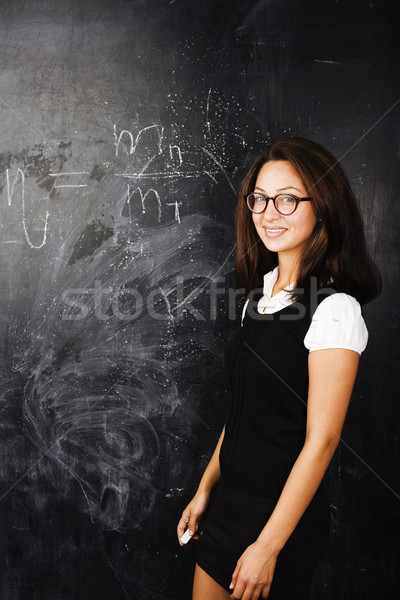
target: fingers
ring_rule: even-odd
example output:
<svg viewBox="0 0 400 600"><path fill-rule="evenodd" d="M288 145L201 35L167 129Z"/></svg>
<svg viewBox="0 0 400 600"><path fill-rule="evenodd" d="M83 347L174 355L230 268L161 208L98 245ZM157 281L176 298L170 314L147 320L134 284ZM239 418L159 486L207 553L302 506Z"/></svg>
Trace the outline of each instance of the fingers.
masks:
<svg viewBox="0 0 400 600"><path fill-rule="evenodd" d="M239 581L235 586L231 595L231 599L234 600L241 600L243 596L245 589L245 588L244 584Z"/></svg>
<svg viewBox="0 0 400 600"><path fill-rule="evenodd" d="M239 563L237 563L234 573L233 572L231 583L229 587L230 589L234 590L235 587L237 582L237 578L240 570Z"/></svg>
<svg viewBox="0 0 400 600"><path fill-rule="evenodd" d="M177 532L179 544L182 546L185 545L181 542L181 538L185 531L187 525L189 521L190 513L184 511L180 520L177 527Z"/></svg>
<svg viewBox="0 0 400 600"><path fill-rule="evenodd" d="M249 600L259 600L261 591L261 587L258 587L254 589L251 595L250 597L249 595ZM245 597L242 599L245 600Z"/></svg>
<svg viewBox="0 0 400 600"><path fill-rule="evenodd" d="M257 584L241 577L241 564L239 560L232 576L232 581L230 585L232 592L230 596L232 600L259 600L261 594L261 598L268 598L270 589L270 584L265 584L262 588L262 584Z"/></svg>
<svg viewBox="0 0 400 600"><path fill-rule="evenodd" d="M259 586L254 587L254 585L247 585L239 579L230 597L233 600L259 600L260 597L261 587ZM262 598L268 598L269 592L268 590L267 596L263 595L262 594ZM262 593L264 595L264 589Z"/></svg>
<svg viewBox="0 0 400 600"><path fill-rule="evenodd" d="M197 522L197 516L191 512L188 523L189 535L193 536L195 534L197 527L196 528Z"/></svg>
<svg viewBox="0 0 400 600"><path fill-rule="evenodd" d="M267 599L269 597L270 589L270 585L269 583L266 587L265 585L262 591L261 596L263 599Z"/></svg>
<svg viewBox="0 0 400 600"><path fill-rule="evenodd" d="M200 522L197 523L197 528L196 532L193 537L194 540L198 540L203 534L202 527L202 523Z"/></svg>
<svg viewBox="0 0 400 600"><path fill-rule="evenodd" d="M195 533L199 530L198 516L188 507L183 513L177 527L177 533L179 544L182 546L189 541L190 538L193 537L193 539L199 539L201 532ZM182 537L186 531L190 537L182 542Z"/></svg>
<svg viewBox="0 0 400 600"><path fill-rule="evenodd" d="M232 576L232 580L230 586L229 586L232 591L232 595L231 596L232 600L243 598L242 597L245 585L238 583L238 581L240 570L240 561L238 561L234 572Z"/></svg>

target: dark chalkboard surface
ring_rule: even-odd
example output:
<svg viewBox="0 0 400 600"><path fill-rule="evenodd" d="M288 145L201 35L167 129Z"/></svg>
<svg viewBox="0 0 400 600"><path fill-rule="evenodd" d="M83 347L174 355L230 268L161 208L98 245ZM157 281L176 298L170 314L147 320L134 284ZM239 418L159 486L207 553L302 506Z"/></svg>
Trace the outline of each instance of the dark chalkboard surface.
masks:
<svg viewBox="0 0 400 600"><path fill-rule="evenodd" d="M312 600L393 599L399 546L399 380L398 227L400 83L398 77L398 3L357 0L235 2L204 0L85 0L0 0L0 212L1 325L0 468L0 596L1 600L190 599L195 543L181 550L174 533L179 514L194 491L219 435L227 410L222 373L223 346L238 325L241 296L233 292L234 214L237 192L247 165L269 140L295 133L326 145L343 163L362 206L370 248L382 268L385 286L382 296L364 310L370 334L341 444L327 477L333 521L332 542L315 580Z"/></svg>

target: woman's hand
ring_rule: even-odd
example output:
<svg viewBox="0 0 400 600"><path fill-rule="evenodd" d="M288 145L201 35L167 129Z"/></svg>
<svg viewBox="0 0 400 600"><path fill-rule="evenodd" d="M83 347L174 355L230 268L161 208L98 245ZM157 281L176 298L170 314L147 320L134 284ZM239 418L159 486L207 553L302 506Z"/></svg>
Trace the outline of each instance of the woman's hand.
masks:
<svg viewBox="0 0 400 600"><path fill-rule="evenodd" d="M177 527L177 532L179 544L182 546L185 545L181 542L181 538L185 531L186 527L189 529L189 534L193 536L193 539L199 539L202 532L201 529L202 523L208 504L210 495L207 493L199 490L183 512Z"/></svg>
<svg viewBox="0 0 400 600"><path fill-rule="evenodd" d="M232 578L231 588L233 591L231 596L232 600L257 600L261 597L268 598L271 585L275 569L278 552L267 550L264 544L258 540L247 548L238 561L234 572Z"/></svg>

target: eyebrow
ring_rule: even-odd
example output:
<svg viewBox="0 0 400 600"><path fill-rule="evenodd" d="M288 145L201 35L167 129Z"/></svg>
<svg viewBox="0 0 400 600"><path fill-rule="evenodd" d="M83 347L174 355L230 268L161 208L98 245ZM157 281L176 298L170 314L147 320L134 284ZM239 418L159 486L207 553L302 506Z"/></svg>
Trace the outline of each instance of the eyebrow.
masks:
<svg viewBox="0 0 400 600"><path fill-rule="evenodd" d="M285 190L294 189L300 193L301 194L303 193L300 189L294 186L288 186L286 187L277 189L278 192L285 191ZM267 192L258 186L256 186L255 189L257 189L265 193L266 194Z"/></svg>

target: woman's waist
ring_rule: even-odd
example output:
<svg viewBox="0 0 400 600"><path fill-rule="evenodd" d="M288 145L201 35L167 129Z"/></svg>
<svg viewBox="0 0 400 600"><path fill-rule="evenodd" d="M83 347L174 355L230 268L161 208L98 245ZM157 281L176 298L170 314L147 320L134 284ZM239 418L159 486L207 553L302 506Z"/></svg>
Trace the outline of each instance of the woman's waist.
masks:
<svg viewBox="0 0 400 600"><path fill-rule="evenodd" d="M241 469L235 465L231 465L222 459L220 462L221 474L221 478L226 484L243 492L276 500L278 499L285 483L285 478L271 473L262 473L251 470Z"/></svg>
<svg viewBox="0 0 400 600"><path fill-rule="evenodd" d="M290 472L280 473L257 472L253 470L241 470L221 462L221 482L225 485L245 493L256 496L267 498L277 502L282 492ZM328 508L328 502L323 482L321 482L304 515L303 520L313 520L317 519L319 514L324 514Z"/></svg>

